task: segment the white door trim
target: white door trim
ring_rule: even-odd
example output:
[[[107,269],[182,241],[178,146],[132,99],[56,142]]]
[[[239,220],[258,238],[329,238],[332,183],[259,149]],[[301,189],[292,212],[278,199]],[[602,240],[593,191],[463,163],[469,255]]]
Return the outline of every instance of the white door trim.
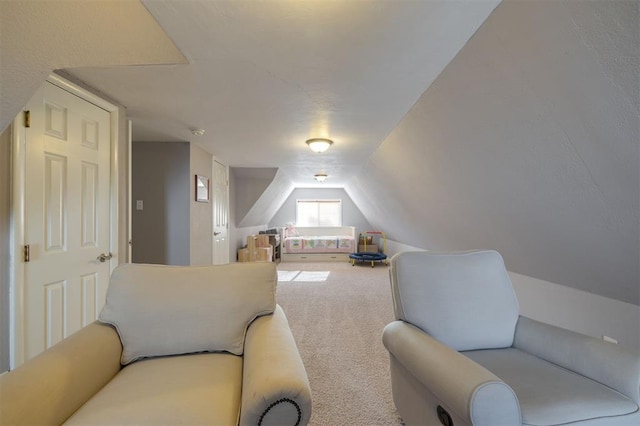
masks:
[[[132,211],[133,209],[132,198],[132,129],[133,125],[131,120],[127,120],[127,138],[126,142],[127,156],[127,204],[126,208],[127,212],[127,220],[126,225],[127,229],[126,242],[126,263],[132,263],[132,252],[133,248],[132,243]]]
[[[24,332],[23,328],[24,320],[23,316],[24,310],[24,265],[22,257],[22,248],[24,244],[25,189],[25,144],[24,111],[14,119],[12,126],[12,177],[11,200],[12,208],[10,222],[10,232],[9,291],[10,316],[9,335],[10,350],[9,357],[9,368],[13,369],[24,361]]]
[[[13,120],[12,131],[12,208],[10,224],[10,237],[11,241],[9,291],[10,303],[10,370],[24,362],[25,343],[24,338],[24,265],[22,255],[22,248],[24,244],[25,209],[25,174],[26,168],[25,145],[25,133],[22,112]],[[110,262],[110,272],[120,263],[118,249],[119,223],[118,219],[119,203],[118,158],[119,124],[119,108],[115,105],[78,86],[59,75],[52,74],[45,80],[109,112],[111,128],[111,142],[110,219],[110,250],[113,256]]]

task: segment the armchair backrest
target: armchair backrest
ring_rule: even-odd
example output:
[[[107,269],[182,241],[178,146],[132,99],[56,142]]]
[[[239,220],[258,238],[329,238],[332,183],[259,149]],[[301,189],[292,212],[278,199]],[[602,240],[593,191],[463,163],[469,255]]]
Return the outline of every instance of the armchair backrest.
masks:
[[[210,266],[179,266],[128,264],[118,266],[112,274],[105,305],[100,315],[100,321],[115,325],[123,345],[122,363],[127,364],[140,358],[182,354],[206,351],[224,351],[239,355],[243,354],[245,333],[248,326],[256,317],[273,313],[276,305],[275,295],[277,280],[275,263],[246,263]]]
[[[512,345],[519,312],[519,306],[501,255],[494,251],[482,251],[442,253],[424,251],[399,253],[391,259],[390,275],[396,319],[411,323],[438,340],[459,351],[508,347]]]

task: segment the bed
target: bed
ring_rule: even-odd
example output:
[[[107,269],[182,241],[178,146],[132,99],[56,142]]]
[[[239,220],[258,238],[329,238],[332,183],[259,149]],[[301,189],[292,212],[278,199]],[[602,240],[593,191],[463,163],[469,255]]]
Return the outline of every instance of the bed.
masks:
[[[355,252],[356,245],[356,234],[355,227],[349,226],[341,227],[293,227],[283,228],[282,233],[282,261],[288,261],[292,262],[299,261],[349,261],[349,254]]]

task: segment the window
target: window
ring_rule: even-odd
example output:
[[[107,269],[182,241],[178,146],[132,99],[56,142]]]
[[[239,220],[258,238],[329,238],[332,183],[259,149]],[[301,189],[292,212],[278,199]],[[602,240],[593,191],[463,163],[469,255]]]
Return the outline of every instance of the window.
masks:
[[[340,199],[328,199],[324,200],[296,200],[296,222],[297,226],[342,226],[342,212]]]

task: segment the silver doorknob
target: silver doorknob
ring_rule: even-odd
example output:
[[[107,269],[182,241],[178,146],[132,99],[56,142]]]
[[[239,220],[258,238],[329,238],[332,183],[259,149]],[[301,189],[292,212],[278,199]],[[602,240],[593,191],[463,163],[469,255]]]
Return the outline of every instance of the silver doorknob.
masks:
[[[108,254],[103,253],[98,256],[97,259],[98,260],[103,263],[107,260],[111,259],[113,257],[112,253],[109,252]]]

